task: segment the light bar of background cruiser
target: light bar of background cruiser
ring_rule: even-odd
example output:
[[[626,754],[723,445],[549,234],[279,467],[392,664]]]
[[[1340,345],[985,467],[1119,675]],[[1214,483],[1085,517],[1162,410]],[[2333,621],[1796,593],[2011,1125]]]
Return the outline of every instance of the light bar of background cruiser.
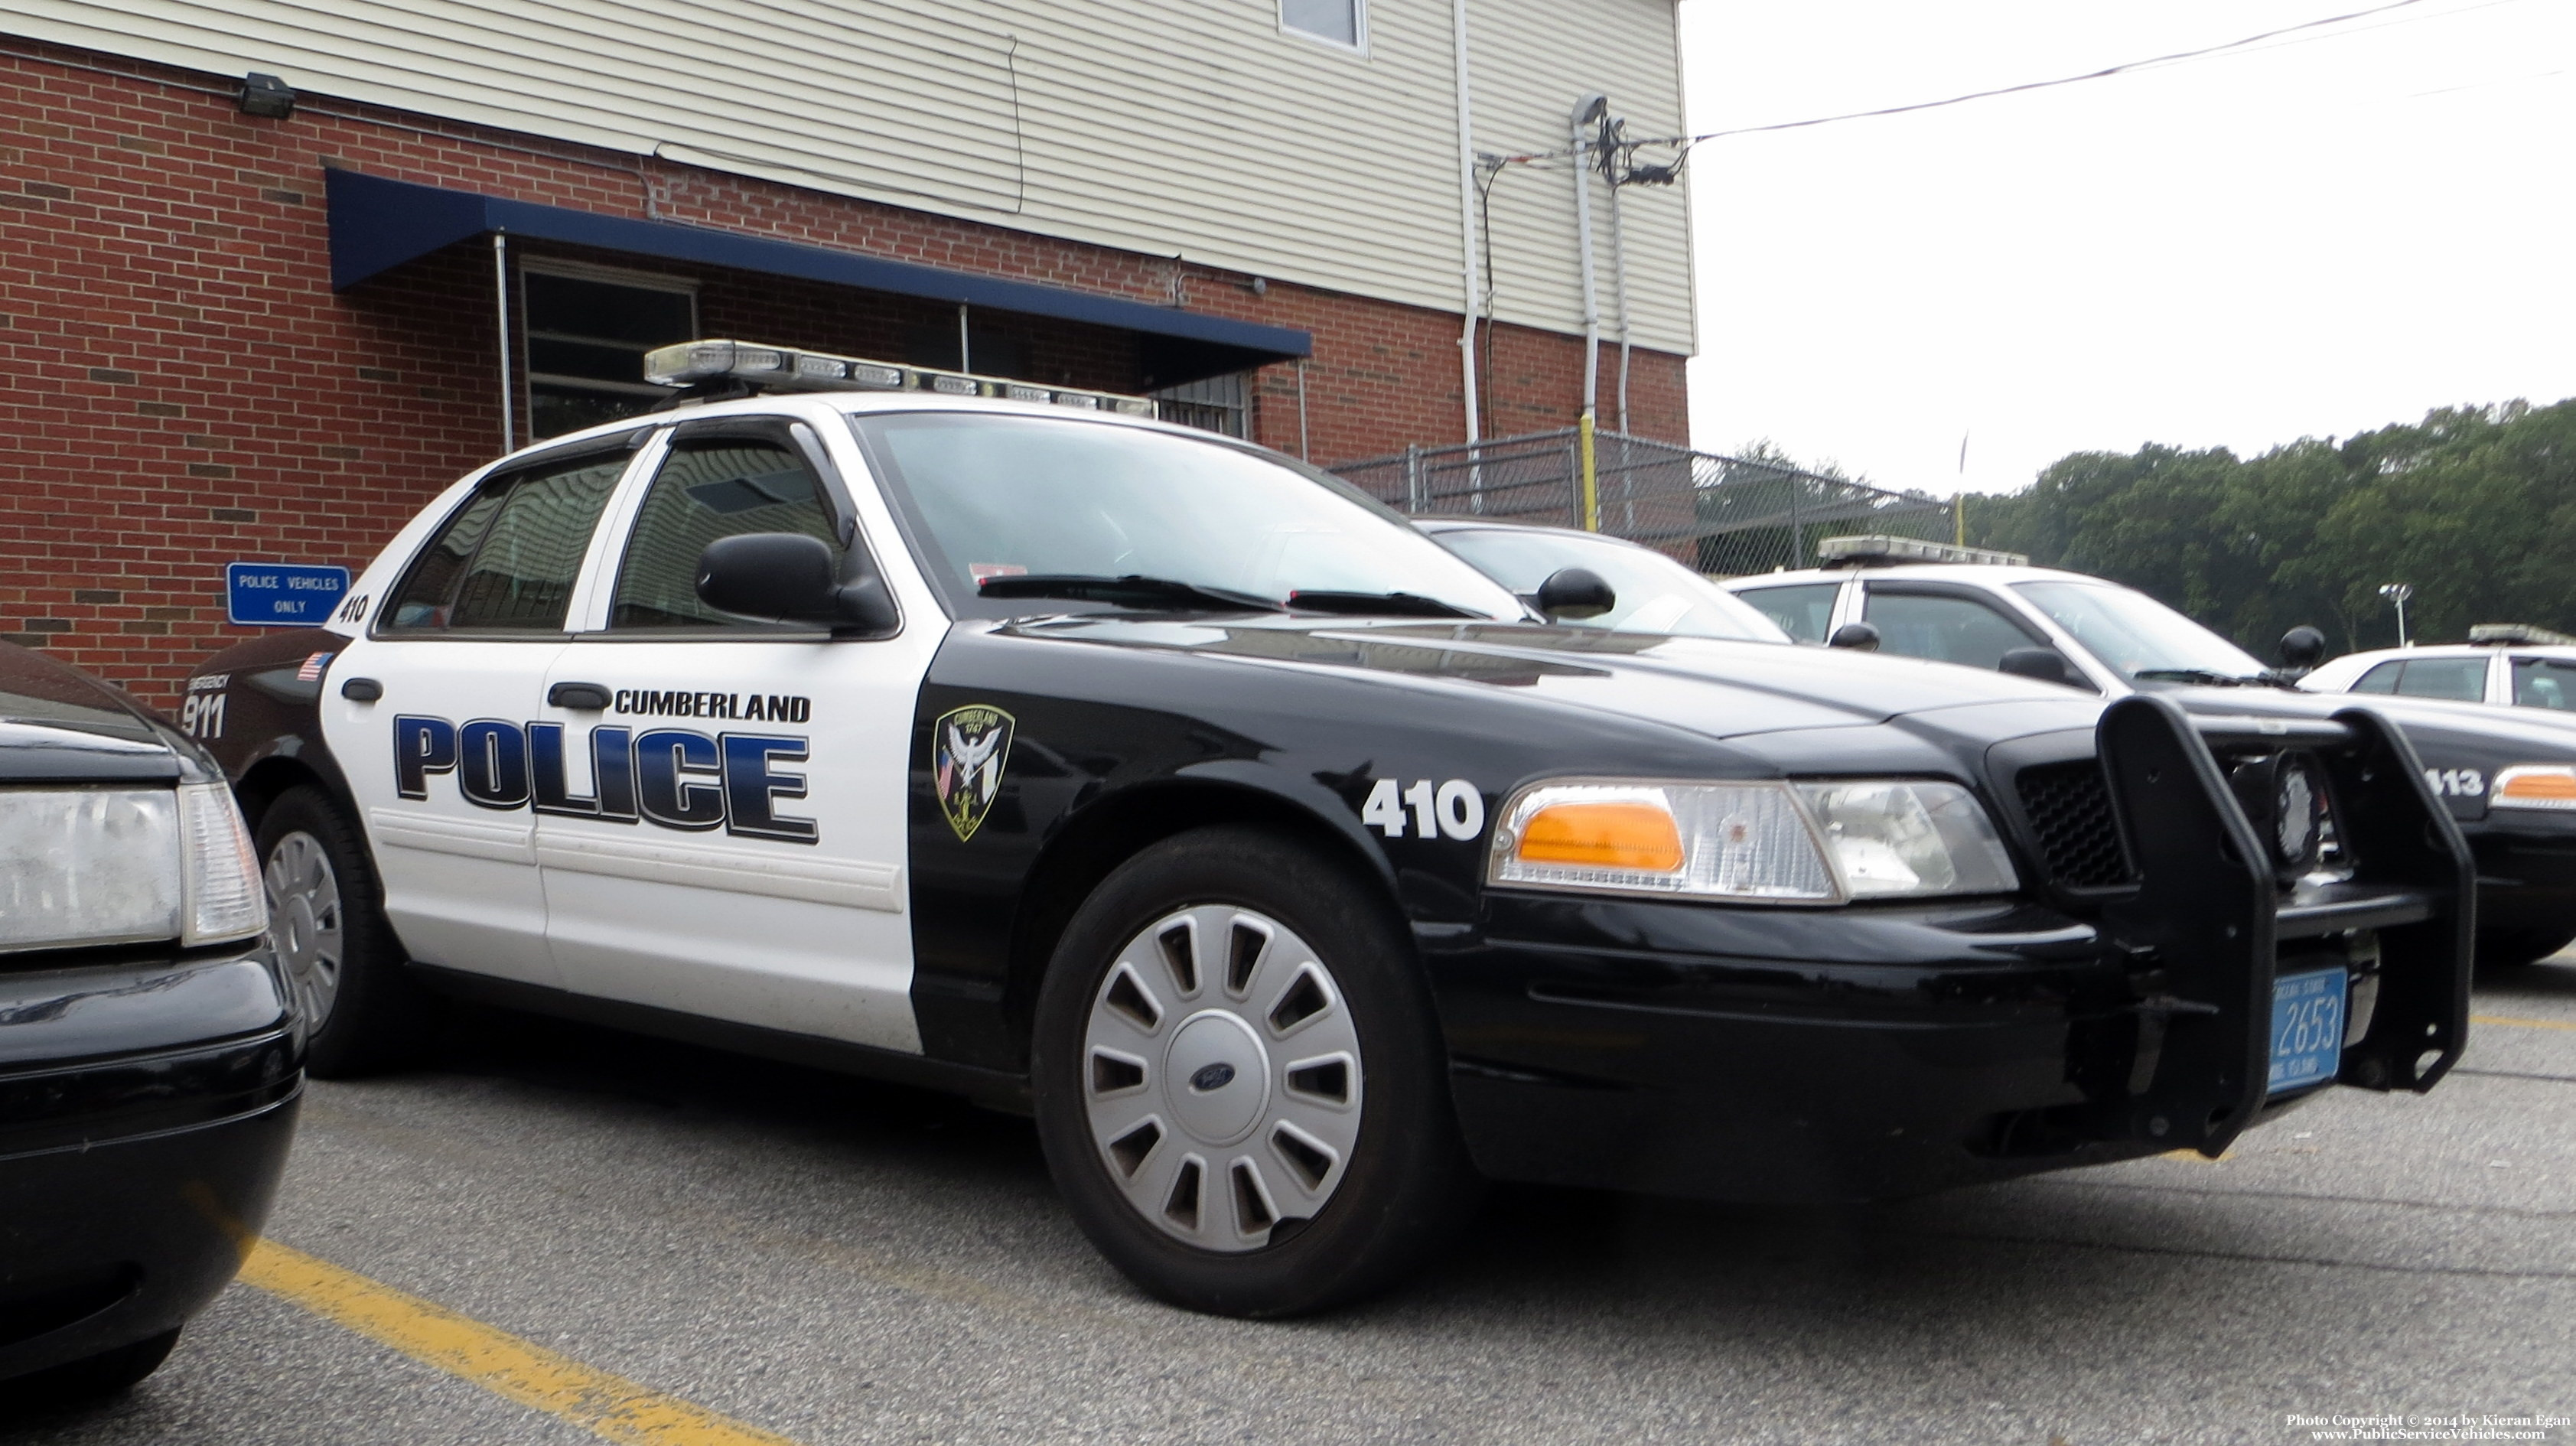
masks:
[[[730,377],[775,390],[923,391],[938,395],[988,397],[1150,417],[1158,413],[1151,398],[1069,388],[1057,388],[998,378],[721,339],[677,343],[648,352],[644,365],[645,380],[661,386],[684,386]]]

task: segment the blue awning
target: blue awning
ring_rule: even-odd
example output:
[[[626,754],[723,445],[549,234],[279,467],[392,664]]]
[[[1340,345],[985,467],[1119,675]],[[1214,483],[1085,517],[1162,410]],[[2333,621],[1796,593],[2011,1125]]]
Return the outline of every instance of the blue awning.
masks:
[[[333,289],[339,291],[457,242],[492,233],[771,274],[987,309],[1087,323],[1139,333],[1145,370],[1159,387],[1311,355],[1311,333],[1027,282],[983,276],[823,247],[662,221],[640,220],[405,182],[333,168],[325,173]]]

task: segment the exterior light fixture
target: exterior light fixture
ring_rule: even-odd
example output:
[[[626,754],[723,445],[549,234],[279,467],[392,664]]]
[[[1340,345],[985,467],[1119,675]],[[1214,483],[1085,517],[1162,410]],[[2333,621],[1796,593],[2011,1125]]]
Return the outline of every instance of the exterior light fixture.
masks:
[[[2378,590],[2380,596],[2391,601],[2396,609],[2399,638],[2399,647],[2409,647],[2405,617],[2405,607],[2414,592],[2410,583],[2389,583],[2381,586]]]
[[[298,99],[297,92],[274,74],[251,73],[245,76],[237,98],[238,110],[247,115],[282,120],[291,117]]]

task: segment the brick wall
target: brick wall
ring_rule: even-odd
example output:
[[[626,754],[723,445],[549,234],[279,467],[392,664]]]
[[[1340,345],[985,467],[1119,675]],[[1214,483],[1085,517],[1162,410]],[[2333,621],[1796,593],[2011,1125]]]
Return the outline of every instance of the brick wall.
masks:
[[[614,214],[675,219],[1310,330],[1301,419],[1299,367],[1270,366],[1254,380],[1256,439],[1328,463],[1463,437],[1456,316],[1279,283],[1256,297],[1246,276],[715,173],[337,102],[311,100],[286,122],[240,116],[226,80],[0,37],[0,347],[0,394],[14,441],[0,456],[0,631],[167,704],[193,660],[248,633],[224,623],[221,566],[232,559],[362,564],[428,497],[499,450],[500,424],[489,243],[453,247],[335,295],[329,288],[322,173],[329,166]],[[699,278],[702,330],[891,356],[955,316],[934,302],[549,246],[531,251]],[[1569,425],[1580,387],[1580,339],[1498,326],[1487,387],[1489,433]],[[1134,337],[1100,327],[978,312],[975,327],[1007,337],[1039,380],[1124,390],[1141,386]],[[1676,440],[1687,434],[1681,357],[1639,351],[1631,389],[1635,431]],[[1617,353],[1605,347],[1603,417],[1608,424]]]

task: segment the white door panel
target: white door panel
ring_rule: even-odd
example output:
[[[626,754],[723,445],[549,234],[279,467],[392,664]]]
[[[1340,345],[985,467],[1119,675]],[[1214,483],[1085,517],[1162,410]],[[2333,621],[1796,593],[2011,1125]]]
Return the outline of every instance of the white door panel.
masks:
[[[385,913],[411,956],[424,962],[536,984],[559,982],[544,936],[546,907],[523,788],[512,779],[521,737],[515,720],[531,716],[561,641],[397,640],[359,638],[334,663],[331,678],[373,677],[385,688],[381,700],[363,704],[329,692],[321,702],[326,742],[356,796],[385,894]]]
[[[546,882],[551,946],[566,987],[580,993],[896,1050],[921,1050],[911,1005],[912,949],[905,880],[907,764],[915,699],[946,620],[907,608],[910,625],[892,639],[842,639],[742,625],[704,611],[693,591],[696,555],[714,537],[778,530],[837,537],[838,523],[803,449],[783,429],[688,426],[653,451],[654,482],[628,490],[611,530],[616,575],[593,580],[589,623],[555,659],[548,685],[591,684],[605,708],[546,708],[530,716],[562,727],[559,771],[541,777],[535,849]],[[847,477],[855,453],[829,449]],[[849,490],[872,491],[861,474]]]
[[[568,609],[606,503],[629,468],[630,453],[616,446],[512,464],[449,494],[443,514],[405,529],[414,551],[369,568],[371,600],[354,597],[345,611],[352,626],[372,612],[366,633],[351,640],[329,675],[338,684],[320,703],[325,741],[348,781],[384,887],[386,914],[411,956],[424,962],[550,987],[560,983],[545,933],[548,908],[535,855],[533,731],[549,669],[563,649]],[[349,700],[339,689],[361,676],[382,686],[376,701]]]

